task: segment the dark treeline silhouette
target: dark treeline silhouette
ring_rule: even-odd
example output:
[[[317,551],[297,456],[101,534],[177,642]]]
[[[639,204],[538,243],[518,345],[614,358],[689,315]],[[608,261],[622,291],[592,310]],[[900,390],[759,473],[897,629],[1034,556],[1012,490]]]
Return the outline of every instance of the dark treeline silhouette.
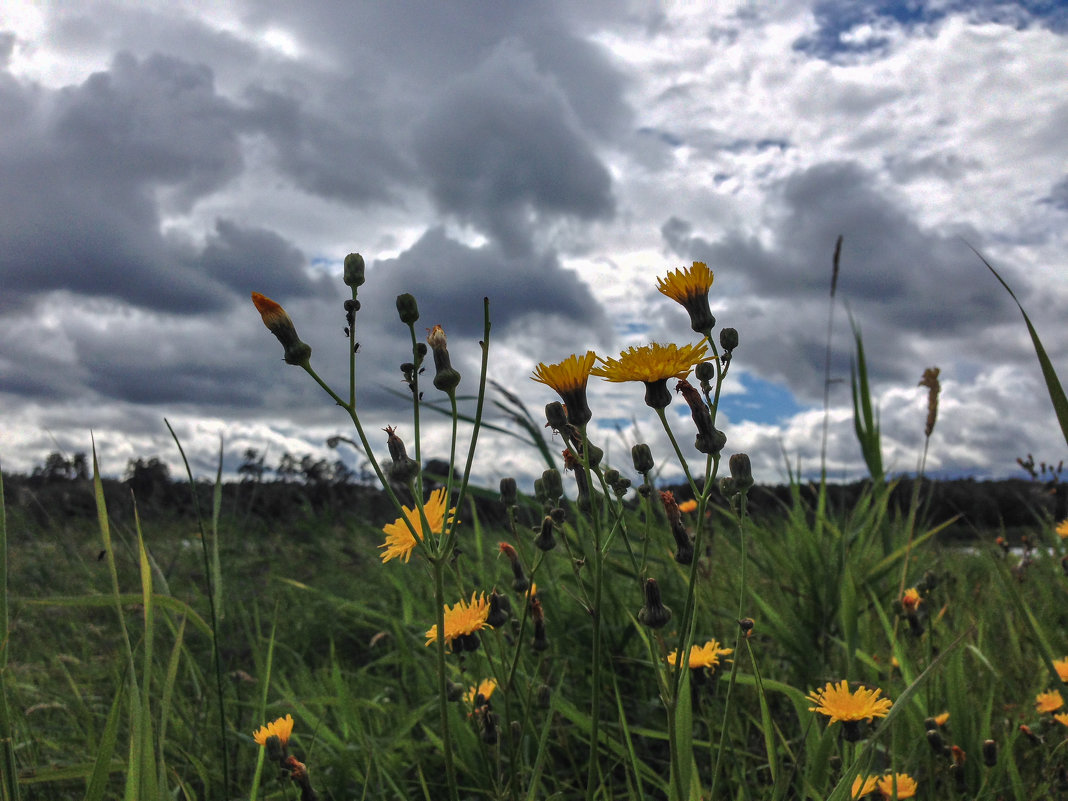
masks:
[[[223,510],[228,519],[250,524],[258,521],[273,524],[326,519],[338,523],[367,523],[378,526],[395,518],[395,513],[366,462],[354,469],[340,459],[334,461],[284,453],[274,467],[267,464],[265,454],[250,448],[243,453],[236,480],[222,486]],[[914,493],[920,502],[920,523],[935,524],[957,518],[945,536],[966,540],[980,533],[1021,530],[1068,518],[1068,483],[1061,482],[1059,473],[1047,481],[1044,474],[1025,470],[1031,478],[990,481],[970,479],[938,480],[903,478],[893,481],[889,503],[893,514],[906,515]],[[89,460],[81,452],[70,458],[53,452],[28,475],[4,474],[5,501],[9,510],[18,510],[40,526],[96,517],[96,511]],[[130,459],[122,479],[109,478],[102,481],[109,511],[122,516],[132,513],[134,498],[142,518],[195,519],[194,500],[187,481],[174,479],[166,463],[157,457]],[[793,503],[790,486],[755,486],[750,494],[749,511],[757,518],[770,523]],[[862,481],[827,485],[828,506],[832,513],[846,514],[855,507],[870,483]],[[471,494],[482,523],[501,526],[506,519],[494,492],[474,489]],[[211,518],[213,486],[202,480],[194,488],[202,516]],[[431,460],[424,473],[427,490],[444,481],[448,463]],[[814,508],[819,487],[810,483],[798,488],[802,502]],[[691,496],[688,486],[668,487],[680,502]],[[394,488],[407,505],[413,505],[405,487]],[[713,502],[723,507],[725,501],[714,491]],[[540,513],[531,510],[529,523],[535,523]]]

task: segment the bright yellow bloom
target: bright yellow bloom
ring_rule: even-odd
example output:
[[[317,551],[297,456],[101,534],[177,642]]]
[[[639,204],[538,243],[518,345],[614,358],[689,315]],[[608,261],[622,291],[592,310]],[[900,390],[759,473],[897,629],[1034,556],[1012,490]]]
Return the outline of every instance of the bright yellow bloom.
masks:
[[[385,525],[383,529],[387,541],[378,547],[385,549],[382,558],[383,563],[402,556],[405,562],[409,562],[412,551],[416,548],[417,541],[403,518],[397,518],[393,523]],[[439,488],[430,494],[430,498],[423,508],[431,534],[443,533],[446,511],[445,488]],[[420,541],[426,537],[419,510],[402,506],[404,515],[418,534]],[[450,523],[456,512],[456,508],[449,508],[448,513]]]
[[[854,780],[851,789],[851,798],[857,799],[876,791],[878,778],[874,776],[868,776],[858,775]]]
[[[1065,658],[1057,660],[1053,660],[1053,665],[1062,682],[1068,683],[1068,655]]]
[[[1068,713],[1057,713],[1053,715],[1054,720],[1055,720],[1068,728]]]
[[[464,696],[465,703],[473,705],[478,695],[481,695],[487,702],[497,687],[497,681],[491,678],[482,680],[477,686],[470,687]]]
[[[1055,531],[1062,539],[1068,539],[1068,519],[1065,519],[1056,526]]]
[[[922,598],[918,590],[914,587],[906,590],[901,600],[902,605],[907,612],[914,612],[922,602]]]
[[[277,736],[283,748],[287,744],[292,732],[294,721],[291,714],[287,714],[284,718],[279,718],[272,722],[260,728],[253,733],[254,740],[261,746],[265,746],[269,737]]]
[[[693,262],[692,267],[670,271],[664,279],[658,279],[658,291],[682,305],[690,316],[691,330],[708,336],[716,321],[709,307],[708,292],[715,277],[704,262]]]
[[[714,669],[719,665],[719,656],[733,654],[733,649],[723,648],[717,640],[713,639],[700,646],[694,645],[691,649],[689,656],[689,669],[707,668]],[[667,656],[668,664],[678,665],[679,659],[677,648]]]
[[[910,775],[903,773],[896,773],[896,779],[897,799],[906,799],[915,796],[917,789],[917,783]],[[891,773],[878,778],[877,785],[879,791],[885,798],[890,799],[894,798],[894,780],[895,776]]]
[[[690,268],[682,268],[669,271],[665,277],[657,279],[658,291],[675,301],[684,305],[688,299],[707,294],[714,281],[714,274],[705,263],[695,261]]]
[[[683,502],[678,505],[679,511],[682,513],[691,513],[697,510],[698,504],[695,499],[690,499]]]
[[[936,724],[940,727],[944,726],[950,718],[950,714],[947,710],[933,717]]]
[[[447,645],[451,648],[454,640],[459,637],[472,634],[488,626],[486,622],[489,611],[489,603],[484,594],[472,593],[470,602],[461,600],[453,606],[445,605],[444,638]],[[427,641],[424,645],[429,646],[437,640],[438,631],[436,623],[426,634]]]
[[[869,721],[876,717],[885,717],[893,704],[889,698],[879,698],[882,692],[879,688],[872,690],[861,687],[856,692],[850,692],[848,682],[843,679],[838,685],[828,682],[824,688],[810,693],[807,698],[816,705],[809,710],[830,717],[830,724],[839,721],[847,722],[865,719]]]
[[[694,366],[706,359],[707,344],[703,342],[696,345],[686,345],[681,348],[674,344],[666,345],[655,343],[639,347],[631,347],[621,353],[619,359],[600,359],[602,366],[591,368],[590,373],[612,382],[639,381],[650,383],[665,380],[669,378],[685,378]]]
[[[1058,690],[1054,690],[1037,694],[1035,703],[1037,712],[1042,713],[1053,712],[1063,707],[1064,703],[1062,696]]]
[[[588,350],[583,356],[573,355],[558,363],[547,365],[541,362],[534,370],[531,378],[550,387],[560,395],[566,409],[569,423],[579,427],[592,420],[592,413],[588,406],[586,394],[588,379],[597,357],[593,351]]]

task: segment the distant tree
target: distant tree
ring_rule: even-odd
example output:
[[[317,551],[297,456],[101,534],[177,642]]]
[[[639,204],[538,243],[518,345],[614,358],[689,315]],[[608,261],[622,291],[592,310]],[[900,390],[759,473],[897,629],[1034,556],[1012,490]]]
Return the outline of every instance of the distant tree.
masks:
[[[242,482],[248,482],[259,483],[263,481],[263,476],[267,469],[265,465],[265,453],[260,453],[257,449],[249,448],[244,451],[242,458],[242,462],[237,471],[242,478]]]
[[[139,501],[147,501],[155,495],[162,495],[170,484],[169,467],[157,457],[151,457],[148,461],[140,458],[129,460],[124,478],[124,482],[131,490]]]
[[[324,486],[330,483],[332,476],[331,464],[324,459],[315,460],[311,455],[306,455],[302,457],[300,464],[300,472],[306,485],[314,487]]]
[[[334,461],[331,468],[334,485],[348,485],[354,483],[357,477],[355,473],[343,460],[339,459]]]
[[[296,457],[291,454],[287,451],[282,456],[277,467],[274,470],[276,477],[283,482],[287,483],[295,480],[300,473],[300,464]]]
[[[74,478],[78,480],[86,480],[89,476],[89,471],[86,452],[78,452],[74,454],[71,464],[74,472]]]
[[[34,468],[32,475],[41,478],[46,481],[69,480],[75,477],[74,465],[59,452],[52,452],[47,456],[43,465]]]

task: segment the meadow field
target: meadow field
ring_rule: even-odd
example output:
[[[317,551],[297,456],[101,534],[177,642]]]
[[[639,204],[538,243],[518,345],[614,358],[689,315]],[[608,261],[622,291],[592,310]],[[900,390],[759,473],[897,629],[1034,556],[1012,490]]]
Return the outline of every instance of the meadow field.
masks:
[[[354,385],[336,390],[319,379],[293,322],[278,304],[254,292],[253,301],[290,365],[304,370],[347,415],[384,493],[382,506],[366,517],[312,508],[276,517],[250,514],[251,497],[224,500],[220,478],[191,495],[183,515],[111,501],[93,461],[90,477],[71,486],[96,508],[96,520],[55,518],[9,503],[2,513],[0,751],[3,799],[600,799],[810,799],[889,798],[1050,799],[1068,796],[1068,523],[1036,506],[1033,528],[961,547],[938,537],[954,520],[932,517],[919,481],[907,504],[890,503],[895,482],[884,474],[859,331],[853,382],[857,437],[871,477],[848,507],[833,501],[825,485],[794,482],[777,515],[751,515],[752,468],[715,424],[719,397],[739,334],[716,326],[706,300],[712,273],[699,262],[659,279],[661,293],[686,307],[694,331],[679,333],[684,345],[648,345],[609,358],[581,352],[534,368],[534,377],[561,397],[536,416],[513,397],[514,420],[547,469],[531,486],[474,487],[469,481],[488,392],[489,314],[485,322],[483,368],[470,414],[460,412],[444,331],[416,338],[416,299],[399,296],[397,310],[412,339],[412,362],[404,367],[414,436],[364,431]],[[666,426],[672,442],[695,437],[699,463],[636,442],[625,464],[608,464],[587,426],[586,383],[591,376],[635,384],[635,408]],[[420,416],[430,414],[423,391],[440,399],[455,426],[449,471],[431,481],[419,445]],[[1067,441],[1068,406],[1036,333],[1024,315]],[[680,465],[687,481],[675,494],[653,483],[657,463]],[[672,432],[663,409],[672,401],[690,406],[692,428]],[[938,376],[929,370],[919,379],[930,390],[926,435],[937,425]],[[354,302],[365,275],[355,253],[344,264]]]

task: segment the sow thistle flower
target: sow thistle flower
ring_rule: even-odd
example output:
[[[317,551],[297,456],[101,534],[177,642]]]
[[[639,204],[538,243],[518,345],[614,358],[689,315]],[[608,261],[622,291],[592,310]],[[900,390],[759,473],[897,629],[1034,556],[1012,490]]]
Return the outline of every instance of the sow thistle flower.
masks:
[[[870,721],[874,718],[887,716],[892,705],[892,700],[879,697],[883,691],[878,688],[873,690],[862,687],[851,693],[847,680],[842,680],[836,685],[829,682],[821,689],[812,692],[806,697],[816,705],[808,709],[829,717],[831,725],[838,720],[847,723],[865,720]]]
[[[558,363],[548,365],[541,363],[535,368],[531,377],[535,381],[545,384],[559,394],[565,406],[568,422],[572,425],[580,428],[593,418],[587,402],[587,381],[596,360],[595,352],[589,350],[582,356],[575,354]]]
[[[896,798],[905,799],[914,797],[917,790],[917,782],[906,773],[888,774],[880,776],[857,776],[852,784],[851,795],[852,799],[858,799],[878,791],[880,795],[887,799],[894,798],[895,777],[896,779]]]
[[[1053,665],[1062,682],[1068,683],[1068,655],[1062,659],[1057,660],[1053,660]]]
[[[1058,690],[1054,690],[1037,694],[1035,702],[1036,711],[1041,714],[1052,712],[1061,709],[1064,705],[1063,698]]]
[[[386,525],[383,529],[387,541],[378,547],[383,548],[382,563],[387,562],[395,558],[403,558],[406,563],[410,560],[411,553],[417,546],[416,537],[405,522],[406,517],[420,540],[424,540],[428,532],[424,530],[419,510],[402,506],[404,517],[399,517],[392,523]],[[446,511],[445,488],[439,488],[430,494],[430,498],[423,507],[429,528],[429,533],[434,534],[443,532],[446,519]],[[448,521],[452,524],[456,511],[455,507],[448,509]]]
[[[708,292],[714,280],[714,274],[705,263],[694,261],[691,267],[669,271],[665,277],[657,279],[658,291],[682,305],[689,314],[692,331],[708,336],[717,321],[711,312],[708,299]]]
[[[715,639],[711,639],[701,646],[694,645],[690,650],[688,667],[692,670],[703,668],[714,670],[720,664],[720,656],[725,656],[733,653],[733,649],[725,648]],[[667,663],[678,666],[680,659],[679,653],[677,649],[669,653],[667,657]]]
[[[1055,531],[1061,539],[1068,539],[1068,519],[1065,519],[1056,526]]]
[[[488,701],[497,687],[497,681],[491,678],[482,680],[478,685],[472,686],[468,689],[463,698],[464,702],[473,706],[480,695],[484,702]]]
[[[280,743],[283,748],[287,745],[293,729],[294,721],[291,714],[287,714],[285,717],[281,717],[272,722],[265,725],[256,730],[253,734],[254,741],[262,746],[266,747],[269,737],[277,737]]]
[[[590,373],[611,382],[642,381],[646,387],[645,403],[655,409],[663,409],[670,403],[671,395],[665,383],[671,378],[681,379],[686,377],[695,366],[706,359],[707,344],[702,342],[697,345],[687,345],[680,347],[674,344],[665,345],[654,343],[645,346],[629,348],[621,353],[619,358],[600,359],[602,365],[591,368]]]
[[[450,649],[458,652],[466,650],[477,650],[479,643],[477,632],[486,627],[493,628],[487,622],[490,609],[490,605],[484,594],[472,593],[470,602],[462,600],[452,606],[444,605],[444,639]],[[427,641],[424,645],[429,646],[438,639],[438,629],[436,623],[426,634]]]

